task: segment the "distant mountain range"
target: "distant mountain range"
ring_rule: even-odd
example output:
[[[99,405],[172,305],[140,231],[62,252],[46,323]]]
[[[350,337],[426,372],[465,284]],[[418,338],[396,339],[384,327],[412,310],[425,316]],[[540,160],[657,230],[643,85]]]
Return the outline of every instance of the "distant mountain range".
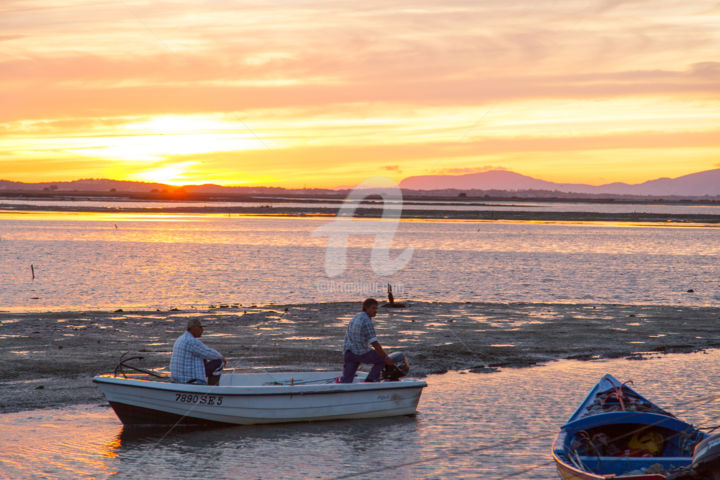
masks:
[[[4,192],[53,193],[96,193],[106,193],[110,195],[117,193],[140,194],[171,194],[175,193],[192,194],[237,194],[274,193],[286,191],[279,187],[228,187],[211,184],[201,185],[191,185],[180,187],[158,183],[153,183],[104,179],[82,179],[73,181],[61,182],[27,183],[4,180],[0,180],[0,193]]]
[[[514,191],[549,191],[597,195],[640,196],[720,196],[720,168],[673,178],[661,178],[638,184],[613,183],[597,186],[582,184],[567,184],[550,182],[503,170],[494,170],[478,173],[459,175],[445,175],[415,176],[406,178],[400,182],[400,188],[410,190],[491,190]]]
[[[398,184],[405,191],[426,195],[441,194],[455,196],[459,194],[478,195],[491,193],[495,196],[511,194],[524,197],[537,196],[541,197],[556,196],[566,197],[573,194],[584,196],[602,196],[701,197],[705,196],[720,197],[720,168],[673,178],[661,178],[638,184],[613,183],[597,186],[582,184],[568,184],[545,181],[505,170],[494,170],[478,173],[459,175],[436,175],[407,177]],[[142,196],[171,197],[175,195],[212,195],[297,194],[340,195],[344,190],[318,189],[293,190],[276,187],[232,187],[213,185],[193,185],[178,187],[161,184],[103,179],[83,179],[67,182],[24,183],[5,180],[0,180],[0,193],[41,193],[45,195],[90,193],[95,194],[128,194]]]

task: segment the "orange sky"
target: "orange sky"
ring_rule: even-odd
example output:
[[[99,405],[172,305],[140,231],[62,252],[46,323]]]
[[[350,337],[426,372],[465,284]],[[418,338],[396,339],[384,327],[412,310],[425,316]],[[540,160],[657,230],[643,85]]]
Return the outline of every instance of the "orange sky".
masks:
[[[268,185],[289,187],[355,185],[370,176],[385,175],[397,180],[414,175],[473,172],[500,167],[549,181],[597,184],[619,181],[636,183],[664,176],[672,177],[720,167],[720,8],[718,0],[581,0],[510,0],[359,2],[274,1],[270,2],[189,1],[5,0],[0,4],[0,179],[24,181],[56,181],[98,177],[182,184]]]

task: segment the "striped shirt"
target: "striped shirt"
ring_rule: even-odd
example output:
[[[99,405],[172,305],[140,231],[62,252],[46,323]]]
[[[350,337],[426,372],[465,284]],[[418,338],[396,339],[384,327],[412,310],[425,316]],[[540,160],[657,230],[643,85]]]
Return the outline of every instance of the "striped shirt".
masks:
[[[357,355],[362,355],[373,349],[369,345],[377,340],[372,320],[366,312],[360,312],[349,323],[346,332],[344,343],[343,352],[348,350]]]
[[[204,360],[222,359],[222,355],[217,351],[207,346],[188,331],[187,331],[177,339],[174,345],[170,365],[172,380],[179,383],[186,383],[192,380],[196,380],[200,383],[207,383]]]

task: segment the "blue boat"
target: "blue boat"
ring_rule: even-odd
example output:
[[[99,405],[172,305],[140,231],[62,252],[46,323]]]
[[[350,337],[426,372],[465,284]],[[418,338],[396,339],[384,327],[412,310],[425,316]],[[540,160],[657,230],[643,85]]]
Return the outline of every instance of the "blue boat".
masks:
[[[673,478],[682,478],[685,472],[690,472],[695,446],[709,436],[705,433],[683,421],[648,400],[627,385],[608,374],[597,383],[560,431],[553,444],[552,454],[561,478],[568,480],[663,480]]]

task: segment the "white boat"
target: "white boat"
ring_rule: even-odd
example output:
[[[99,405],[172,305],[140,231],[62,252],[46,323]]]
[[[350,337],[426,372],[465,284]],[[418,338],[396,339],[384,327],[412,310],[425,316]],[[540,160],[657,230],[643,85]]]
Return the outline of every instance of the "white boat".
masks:
[[[373,418],[415,414],[422,390],[428,384],[421,380],[405,378],[396,381],[366,382],[358,380],[350,384],[335,383],[342,372],[283,372],[279,373],[222,373],[218,386],[184,384],[140,378],[136,376],[101,375],[93,378],[123,424],[130,426],[168,425],[187,426],[225,424],[245,425],[271,423]]]

